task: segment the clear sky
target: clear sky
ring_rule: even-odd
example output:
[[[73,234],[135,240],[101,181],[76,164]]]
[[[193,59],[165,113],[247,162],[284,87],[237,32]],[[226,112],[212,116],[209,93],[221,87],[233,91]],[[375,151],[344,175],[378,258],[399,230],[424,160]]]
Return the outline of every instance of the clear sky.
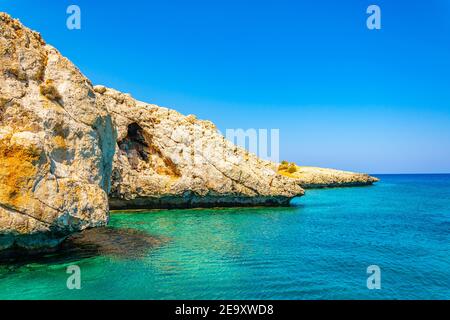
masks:
[[[450,172],[450,1],[446,0],[343,0],[285,1],[205,0],[116,1],[60,0],[0,0],[0,9],[20,19],[25,25],[40,32],[46,41],[57,48],[70,59],[96,84],[101,84],[131,93],[136,99],[165,106],[215,122],[223,133],[228,128],[280,128],[281,158],[305,165],[315,165],[375,173],[407,173]],[[372,3],[381,7],[382,30],[368,30],[366,26],[366,9]],[[66,26],[66,9],[71,3],[81,7],[81,30],[68,30]]]

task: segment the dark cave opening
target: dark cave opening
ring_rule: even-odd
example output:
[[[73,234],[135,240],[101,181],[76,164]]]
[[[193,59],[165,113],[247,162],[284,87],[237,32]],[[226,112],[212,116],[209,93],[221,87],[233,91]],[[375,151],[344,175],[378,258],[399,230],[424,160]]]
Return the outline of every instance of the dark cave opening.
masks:
[[[127,136],[122,140],[118,142],[119,149],[123,154],[127,155],[129,162],[133,169],[137,169],[140,161],[148,162],[149,160],[148,151],[149,145],[146,140],[144,134],[143,129],[136,123],[131,123],[128,127],[127,132]]]

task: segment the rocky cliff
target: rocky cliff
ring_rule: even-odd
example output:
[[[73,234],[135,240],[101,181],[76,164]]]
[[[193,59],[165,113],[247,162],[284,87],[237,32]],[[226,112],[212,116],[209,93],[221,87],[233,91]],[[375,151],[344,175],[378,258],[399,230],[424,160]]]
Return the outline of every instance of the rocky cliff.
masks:
[[[198,120],[193,116],[184,116],[173,110],[137,101],[125,94],[100,86],[94,87],[69,60],[61,56],[58,51],[45,43],[39,34],[28,29],[5,13],[0,13],[0,250],[15,247],[30,249],[54,247],[69,234],[92,227],[106,225],[108,218],[108,193],[112,208],[172,208],[257,205],[287,205],[293,197],[303,195],[303,190],[295,180],[276,173],[277,165],[262,160],[229,142],[219,134],[211,122]]]
[[[115,209],[136,208],[176,208],[230,206],[287,205],[293,197],[303,195],[303,190],[294,180],[277,174],[275,164],[261,159],[225,139],[211,122],[198,120],[194,115],[184,116],[173,110],[137,101],[125,94],[97,85],[95,90],[101,103],[107,106],[117,130],[117,143],[112,176],[112,188],[110,196],[110,206]]]
[[[4,13],[0,13],[0,249],[18,246],[29,249],[53,247],[68,234],[91,227],[106,225],[108,216],[108,198],[113,157],[115,150],[116,140],[111,118],[103,101],[98,99],[91,84],[70,61],[60,55],[58,51],[45,43],[39,34],[24,27]]]
[[[108,220],[109,205],[115,209],[154,208],[177,208],[231,206],[289,205],[291,198],[305,194],[302,188],[359,185],[370,184],[378,180],[368,176],[327,169],[300,167],[293,172],[281,171],[279,165],[263,160],[226,140],[211,122],[198,120],[194,115],[185,116],[173,110],[135,100],[130,95],[100,86],[93,86],[70,61],[65,58],[55,49],[45,43],[39,34],[26,28],[6,14],[0,12],[0,250],[15,247],[30,249],[54,247],[69,234],[89,228],[105,225]]]

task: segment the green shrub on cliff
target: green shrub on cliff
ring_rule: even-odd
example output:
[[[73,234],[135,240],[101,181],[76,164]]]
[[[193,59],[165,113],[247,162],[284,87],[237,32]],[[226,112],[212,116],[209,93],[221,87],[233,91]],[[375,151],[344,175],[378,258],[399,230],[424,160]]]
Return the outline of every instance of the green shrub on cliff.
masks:
[[[288,166],[287,170],[289,173],[293,173],[297,172],[297,167],[295,163],[290,163]]]
[[[289,165],[287,161],[283,160],[280,165],[279,164],[278,171],[280,171],[287,170]]]
[[[289,163],[288,162],[283,160],[279,166],[278,169],[279,173],[280,172],[284,171],[289,173],[293,173],[297,172],[297,165],[294,163],[293,162]]]

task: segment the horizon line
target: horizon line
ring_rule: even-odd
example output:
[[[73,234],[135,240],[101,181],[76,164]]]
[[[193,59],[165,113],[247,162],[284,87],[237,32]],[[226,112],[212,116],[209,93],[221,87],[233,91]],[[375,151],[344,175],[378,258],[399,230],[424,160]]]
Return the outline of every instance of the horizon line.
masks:
[[[444,173],[440,172],[442,173],[369,173],[369,175],[450,175],[450,171],[449,173]]]

